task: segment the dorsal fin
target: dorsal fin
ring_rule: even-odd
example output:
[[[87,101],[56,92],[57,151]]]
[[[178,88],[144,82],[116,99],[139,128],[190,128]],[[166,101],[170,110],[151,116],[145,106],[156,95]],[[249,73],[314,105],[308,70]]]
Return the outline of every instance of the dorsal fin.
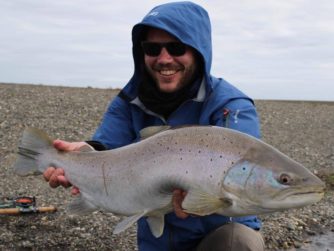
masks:
[[[171,128],[171,126],[167,125],[164,125],[160,126],[150,126],[142,129],[140,132],[141,139],[144,139],[152,136],[163,131],[165,131]]]

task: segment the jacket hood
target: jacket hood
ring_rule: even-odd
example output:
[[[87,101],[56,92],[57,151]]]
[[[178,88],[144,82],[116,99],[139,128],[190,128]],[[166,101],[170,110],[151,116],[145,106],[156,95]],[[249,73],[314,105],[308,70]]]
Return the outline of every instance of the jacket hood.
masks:
[[[139,82],[141,78],[142,60],[143,55],[141,50],[140,43],[143,38],[143,33],[147,27],[152,27],[164,30],[174,36],[182,42],[192,47],[202,56],[204,64],[204,73],[207,81],[209,79],[212,59],[211,28],[211,23],[207,11],[197,4],[186,1],[184,2],[174,2],[160,5],[154,8],[144,17],[142,21],[134,26],[132,30],[133,56],[135,69],[134,74],[123,90],[123,94],[133,99],[136,95]]]

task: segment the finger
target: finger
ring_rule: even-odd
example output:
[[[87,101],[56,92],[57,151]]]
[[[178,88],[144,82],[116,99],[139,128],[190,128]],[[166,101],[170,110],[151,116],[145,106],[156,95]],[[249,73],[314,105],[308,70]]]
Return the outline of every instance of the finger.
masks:
[[[58,177],[58,181],[60,185],[66,188],[70,187],[71,186],[73,185],[68,181],[66,177],[62,175],[61,175],[59,176]]]
[[[56,169],[53,167],[49,167],[43,172],[43,176],[46,181],[49,181],[52,175]]]
[[[60,168],[56,169],[55,169],[52,173],[49,179],[49,185],[53,188],[58,187],[60,185],[59,176],[64,176],[64,170]]]
[[[177,189],[173,191],[173,195],[172,202],[175,214],[176,214],[176,216],[182,219],[188,218],[189,214],[185,213],[182,208],[182,203],[186,194],[187,193],[179,189]]]
[[[53,142],[54,147],[58,149],[58,150],[65,151],[73,151],[73,147],[72,143],[65,141],[57,139]]]
[[[49,186],[53,188],[55,188],[59,186],[60,185],[58,180],[58,176],[56,176],[52,175],[49,180]]]
[[[54,140],[53,144],[56,149],[63,151],[76,151],[78,150],[85,145],[87,145],[87,143],[85,142],[69,142],[57,139],[58,140]]]
[[[73,186],[71,190],[71,194],[73,195],[77,195],[81,193],[80,192],[79,188],[78,188],[74,186]]]

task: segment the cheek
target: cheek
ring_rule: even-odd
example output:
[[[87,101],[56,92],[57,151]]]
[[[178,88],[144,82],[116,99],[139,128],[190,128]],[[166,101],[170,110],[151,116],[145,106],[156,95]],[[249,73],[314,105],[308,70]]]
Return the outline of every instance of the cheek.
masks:
[[[144,63],[147,68],[150,68],[154,62],[154,58],[146,56],[144,56]]]
[[[189,51],[184,55],[182,56],[177,58],[178,62],[183,65],[187,68],[190,68],[195,67],[196,63],[196,60],[194,54],[190,51]]]
[[[252,174],[248,177],[246,187],[246,189],[245,189],[248,193],[249,197],[267,198],[271,198],[272,195],[285,188],[285,187],[280,184],[277,180],[273,171],[260,167],[257,167],[253,169]]]

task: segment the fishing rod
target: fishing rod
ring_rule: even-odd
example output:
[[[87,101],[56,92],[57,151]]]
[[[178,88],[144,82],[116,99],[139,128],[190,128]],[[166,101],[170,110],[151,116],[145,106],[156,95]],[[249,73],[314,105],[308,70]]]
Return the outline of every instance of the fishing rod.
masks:
[[[57,211],[57,208],[53,206],[45,207],[37,207],[36,204],[36,199],[33,195],[33,197],[27,196],[19,196],[21,197],[12,198],[4,197],[2,203],[0,200],[0,215],[16,215],[30,213],[36,213],[53,212]]]

